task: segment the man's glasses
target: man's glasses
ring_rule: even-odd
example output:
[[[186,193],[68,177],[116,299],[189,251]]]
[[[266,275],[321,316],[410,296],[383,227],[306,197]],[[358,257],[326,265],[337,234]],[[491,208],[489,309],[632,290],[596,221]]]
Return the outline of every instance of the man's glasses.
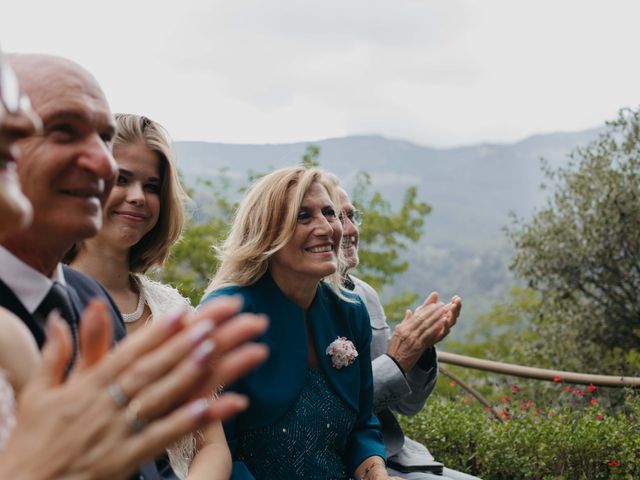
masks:
[[[361,226],[363,218],[362,219],[362,214],[360,211],[356,210],[352,210],[345,213],[343,218],[346,217],[352,223],[356,226]]]
[[[11,114],[15,114],[20,110],[30,110],[30,105],[29,98],[21,92],[17,78],[13,69],[9,64],[2,61],[0,55],[0,101],[7,112]]]

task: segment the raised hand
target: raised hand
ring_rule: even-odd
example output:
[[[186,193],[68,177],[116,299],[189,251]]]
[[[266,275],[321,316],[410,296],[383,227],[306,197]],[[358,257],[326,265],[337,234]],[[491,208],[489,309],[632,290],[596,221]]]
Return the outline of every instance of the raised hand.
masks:
[[[264,330],[268,324],[265,318],[248,314],[233,317],[240,307],[240,300],[231,298],[213,302],[190,318],[183,312],[176,312],[129,336],[113,351],[107,352],[111,339],[111,322],[106,306],[98,301],[92,303],[83,316],[80,335],[82,342],[80,359],[68,380],[64,382],[64,371],[72,350],[67,324],[58,318],[51,318],[47,326],[47,338],[41,367],[25,386],[18,400],[18,423],[0,460],[0,478],[23,479],[125,479],[145,460],[153,457],[184,435],[216,420],[223,420],[247,407],[246,398],[228,393],[215,400],[209,397],[191,400],[201,392],[203,384],[231,382],[265,360],[267,352],[263,345],[244,343]]]
[[[416,308],[414,312],[407,310],[404,318],[395,328],[388,345],[387,354],[396,360],[405,373],[411,371],[426,349],[430,348],[447,336],[457,321],[462,306],[462,302],[459,296],[454,296],[449,304],[444,305],[439,299],[437,292],[431,292],[422,304]]]

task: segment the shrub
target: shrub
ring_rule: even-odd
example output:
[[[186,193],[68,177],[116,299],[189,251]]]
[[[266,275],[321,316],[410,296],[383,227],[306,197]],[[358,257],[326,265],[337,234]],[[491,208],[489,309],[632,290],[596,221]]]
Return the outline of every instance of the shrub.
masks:
[[[597,395],[586,394],[582,397],[587,406],[575,407],[573,391],[567,396],[567,405],[558,409],[554,407],[547,410],[529,400],[521,400],[508,393],[499,407],[505,420],[500,423],[467,397],[457,396],[450,399],[431,399],[417,416],[400,418],[407,435],[427,445],[434,456],[448,467],[475,474],[487,480],[516,479],[634,479],[640,477],[640,394],[628,391],[624,403],[615,410],[601,406]]]

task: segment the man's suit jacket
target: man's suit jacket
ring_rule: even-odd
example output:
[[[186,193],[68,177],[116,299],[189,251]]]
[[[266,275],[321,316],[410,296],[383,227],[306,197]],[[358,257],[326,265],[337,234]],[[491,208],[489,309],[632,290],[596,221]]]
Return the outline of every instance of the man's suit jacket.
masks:
[[[376,292],[371,286],[356,277],[349,276],[355,286],[353,291],[361,297],[369,313],[372,329],[371,355],[374,384],[374,397],[373,402],[374,410],[382,425],[383,437],[388,456],[392,457],[401,454],[414,456],[414,452],[409,453],[409,447],[415,447],[410,439],[406,438],[392,411],[405,415],[414,415],[422,409],[427,398],[433,390],[437,379],[437,360],[434,348],[427,350],[416,366],[405,376],[396,363],[389,356],[385,355],[390,337],[390,329],[382,305]],[[422,454],[425,461],[434,460],[425,448]]]
[[[98,297],[104,300],[110,310],[113,320],[114,338],[117,343],[126,336],[126,329],[119,310],[106,290],[96,281],[92,278],[63,265],[64,275],[69,296],[78,319],[92,298]],[[42,324],[31,315],[10,288],[0,280],[0,305],[13,313],[23,321],[32,333],[40,349],[45,341],[45,333]],[[148,462],[141,466],[139,472],[131,479],[142,480],[158,480],[162,479],[171,480],[177,479],[168,465],[166,458],[161,458],[154,462]]]
[[[103,287],[95,280],[66,266],[63,266],[64,275],[68,292],[75,314],[79,318],[91,299],[97,297],[105,300],[113,319],[114,338],[117,343],[124,338],[126,334],[124,323],[116,305]],[[30,330],[41,349],[45,341],[45,334],[43,325],[32,316],[9,287],[0,280],[0,305],[9,310],[21,319]]]

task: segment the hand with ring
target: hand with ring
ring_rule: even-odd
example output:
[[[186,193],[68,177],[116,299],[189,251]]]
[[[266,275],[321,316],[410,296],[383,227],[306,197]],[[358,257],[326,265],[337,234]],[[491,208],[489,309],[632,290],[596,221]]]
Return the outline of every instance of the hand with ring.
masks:
[[[216,420],[224,420],[247,407],[247,398],[227,392],[214,400],[204,386],[232,382],[264,361],[268,353],[264,345],[246,342],[266,330],[267,321],[262,315],[237,314],[242,304],[238,298],[225,298],[207,305],[196,313],[176,312],[128,336],[111,352],[112,330],[110,313],[101,301],[92,302],[83,315],[80,330],[81,354],[72,372],[65,382],[65,369],[72,352],[71,337],[66,323],[58,317],[50,318],[47,325],[47,342],[42,353],[42,364],[24,387],[18,399],[17,424],[0,459],[0,470],[6,478],[42,480],[57,479],[89,480],[126,479],[143,463],[189,432],[195,431]]]

